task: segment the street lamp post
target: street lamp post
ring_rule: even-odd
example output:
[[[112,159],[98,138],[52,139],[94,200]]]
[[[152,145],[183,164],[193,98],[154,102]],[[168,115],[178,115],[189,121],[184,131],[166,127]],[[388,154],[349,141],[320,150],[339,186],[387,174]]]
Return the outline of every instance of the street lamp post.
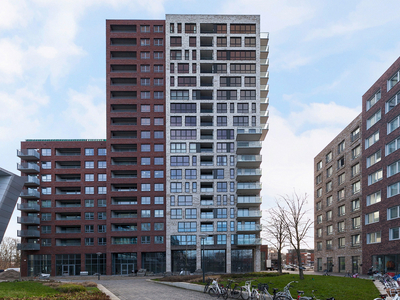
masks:
[[[98,280],[100,280],[100,275],[99,264],[100,256],[102,253],[100,252],[95,253],[97,254],[97,268]]]
[[[203,280],[203,284],[205,281],[205,272],[204,265],[205,267],[204,262],[204,241],[207,237],[207,235],[200,235],[200,236],[202,243],[203,248],[202,253],[202,264]]]

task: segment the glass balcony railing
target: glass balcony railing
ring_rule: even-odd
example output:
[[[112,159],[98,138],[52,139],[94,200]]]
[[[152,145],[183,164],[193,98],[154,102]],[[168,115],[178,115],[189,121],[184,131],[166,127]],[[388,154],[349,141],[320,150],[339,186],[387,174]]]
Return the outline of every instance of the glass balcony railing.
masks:
[[[237,231],[261,231],[262,229],[262,225],[260,224],[238,224],[237,227]]]
[[[262,203],[262,199],[261,197],[253,196],[238,196],[237,200],[237,204],[260,204]]]
[[[40,166],[34,163],[20,163],[22,164],[17,164],[17,169],[22,172],[25,173],[39,173],[40,171]]]
[[[18,230],[17,232],[17,236],[20,237],[40,237],[40,231],[38,230]]]
[[[23,216],[25,217],[17,217],[17,223],[22,224],[40,224],[40,219],[37,217],[27,216]]]
[[[24,160],[38,160],[40,159],[40,155],[38,151],[34,149],[24,149],[20,150],[17,150],[17,156],[23,159]]]
[[[237,176],[261,176],[262,174],[262,170],[260,169],[237,169]]]
[[[253,218],[251,217],[257,218],[262,217],[262,211],[256,210],[245,211],[241,211],[239,210],[237,214],[237,217],[240,218],[248,218],[246,217]]]
[[[39,199],[40,197],[40,192],[34,189],[27,189],[29,190],[24,190],[20,193],[20,197],[23,198],[35,198]]]
[[[258,182],[250,183],[243,183],[239,182],[237,185],[237,189],[239,190],[250,189],[250,190],[257,189],[262,189],[262,184]]]
[[[40,211],[40,205],[35,203],[20,203],[22,204],[17,204],[17,209],[21,211]]]
[[[17,250],[33,251],[40,250],[40,244],[36,243],[24,243],[22,244],[17,244]]]

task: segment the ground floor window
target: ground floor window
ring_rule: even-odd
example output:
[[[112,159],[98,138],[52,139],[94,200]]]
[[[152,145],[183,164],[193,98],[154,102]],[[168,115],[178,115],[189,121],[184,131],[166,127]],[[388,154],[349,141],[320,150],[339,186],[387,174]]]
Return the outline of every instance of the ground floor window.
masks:
[[[251,249],[242,249],[238,250],[231,250],[231,272],[252,272],[254,271],[254,267],[253,250]]]
[[[51,272],[51,255],[28,255],[27,265],[28,269],[28,276],[35,276],[39,274],[40,273],[50,274]]]
[[[172,257],[172,272],[188,271],[192,273],[196,270],[196,250],[174,250],[176,251],[171,251]]]
[[[338,257],[339,267],[339,272],[346,272],[345,263],[345,257]]]
[[[137,253],[113,253],[112,256],[112,275],[128,275],[130,274],[137,269]]]
[[[107,254],[103,253],[98,256],[95,252],[95,254],[85,254],[85,269],[88,273],[88,275],[93,275],[100,272],[100,274],[105,275],[106,273],[106,255]]]
[[[400,254],[393,254],[389,255],[373,255],[372,258],[372,264],[373,268],[383,273],[387,272],[399,274],[400,272]]]
[[[360,256],[352,256],[352,273],[359,273],[359,267],[361,263],[361,259]]]
[[[219,250],[202,250],[202,253],[204,257],[203,268],[204,266],[205,273],[209,272],[220,273],[225,273],[226,271],[226,251],[225,249],[221,249]]]
[[[64,254],[60,255],[56,255],[56,276],[70,276],[79,275],[81,270],[81,255],[79,254]]]
[[[323,270],[322,258],[317,258],[317,271],[322,272]]]
[[[333,263],[333,259],[332,257],[328,257],[327,260],[327,268],[328,272],[333,272],[333,265],[334,267]]]
[[[158,273],[164,273],[166,270],[166,256],[165,252],[142,252],[141,257],[142,255],[142,268],[149,272]]]

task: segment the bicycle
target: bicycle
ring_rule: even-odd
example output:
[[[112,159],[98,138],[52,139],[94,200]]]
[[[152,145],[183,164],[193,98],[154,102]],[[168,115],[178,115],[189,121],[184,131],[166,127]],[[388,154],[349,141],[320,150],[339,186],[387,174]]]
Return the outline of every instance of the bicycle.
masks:
[[[208,293],[209,288],[211,283],[212,283],[212,279],[208,278],[207,277],[205,288],[204,286],[204,291],[202,292],[207,293]]]
[[[276,288],[273,288],[273,295],[270,294],[268,290],[269,288],[268,284],[259,283],[258,286],[259,291],[260,289],[260,299],[263,300],[290,300],[290,298],[285,295],[279,294],[278,291],[280,289]]]
[[[324,272],[322,276],[330,276],[328,269],[326,269],[322,272]]]
[[[236,282],[233,288],[232,287],[233,280],[229,279],[226,288],[225,287],[226,293],[222,296],[224,296],[224,299],[226,299],[230,296],[231,298],[238,299],[241,295],[241,289],[240,287]]]
[[[256,286],[252,286],[251,283],[251,282],[255,280],[249,280],[251,281],[246,281],[244,286],[241,287],[241,297],[243,300],[252,299],[259,299],[259,293],[256,288]]]
[[[299,295],[298,298],[298,300],[320,300],[316,298],[314,294],[317,290],[312,290],[312,295],[311,297],[305,296],[299,296],[305,293],[302,291],[297,291]],[[325,300],[335,300],[334,296],[329,298]]]
[[[224,287],[219,285],[217,279],[213,279],[208,292],[210,296],[215,297],[220,297],[221,295],[223,298],[226,293],[226,291]]]
[[[283,292],[278,292],[277,295],[285,297],[286,298],[282,298],[282,299],[293,300],[295,299],[291,296],[290,289],[292,287],[291,284],[294,283],[298,283],[298,281],[292,281],[290,282],[284,287]]]

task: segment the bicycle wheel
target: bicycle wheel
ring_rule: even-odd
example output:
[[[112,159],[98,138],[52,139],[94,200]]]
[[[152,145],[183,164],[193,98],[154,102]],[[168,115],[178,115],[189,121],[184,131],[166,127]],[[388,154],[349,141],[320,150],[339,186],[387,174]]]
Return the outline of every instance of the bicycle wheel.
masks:
[[[245,300],[249,299],[249,295],[250,296],[246,289],[242,287],[241,290],[241,298],[244,300]]]
[[[221,291],[220,295],[223,299],[227,299],[228,297],[228,291],[225,287],[221,287],[220,289]]]
[[[235,299],[238,299],[241,295],[241,290],[240,286],[235,286],[233,290],[231,292],[231,297]]]
[[[217,291],[213,288],[210,288],[209,291],[209,295],[212,297],[218,297],[219,296]]]
[[[204,291],[202,292],[207,293],[209,288],[209,284],[206,284],[204,287]]]
[[[277,300],[292,300],[292,298],[286,295],[277,295],[276,298],[273,299]]]
[[[252,290],[251,297],[252,300],[256,300],[257,298],[258,292],[256,290]]]

